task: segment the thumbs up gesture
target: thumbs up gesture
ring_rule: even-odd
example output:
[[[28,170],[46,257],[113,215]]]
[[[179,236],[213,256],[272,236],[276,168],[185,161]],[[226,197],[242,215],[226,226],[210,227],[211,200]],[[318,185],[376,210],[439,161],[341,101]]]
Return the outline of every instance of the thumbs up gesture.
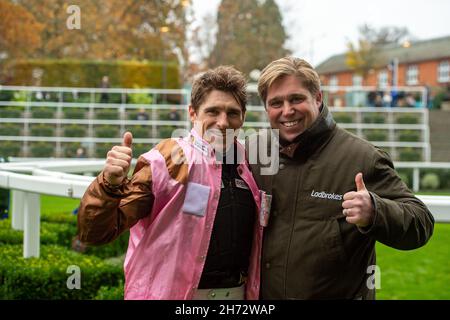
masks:
[[[103,171],[105,179],[112,185],[115,186],[120,185],[127,176],[130,166],[132,158],[132,134],[126,131],[123,137],[123,142],[121,146],[115,146],[107,153],[107,157],[105,165]]]
[[[344,216],[346,216],[346,221],[359,227],[366,227],[372,224],[375,216],[375,211],[373,206],[371,197],[364,183],[362,173],[358,173],[355,178],[355,182],[357,191],[355,193],[354,191],[346,193],[343,198],[344,202],[342,203],[343,211]]]

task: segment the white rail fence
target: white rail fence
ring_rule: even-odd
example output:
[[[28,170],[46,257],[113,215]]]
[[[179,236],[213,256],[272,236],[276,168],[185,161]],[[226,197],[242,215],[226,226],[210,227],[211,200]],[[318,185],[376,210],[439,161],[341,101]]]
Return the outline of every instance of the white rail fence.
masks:
[[[95,177],[80,174],[100,171],[104,164],[104,160],[62,160],[44,161],[40,160],[32,161],[29,158],[27,162],[0,163],[0,188],[11,189],[11,195],[12,208],[11,213],[13,229],[24,231],[23,248],[23,254],[24,258],[33,257],[39,257],[40,251],[40,194],[80,199],[89,185]],[[450,222],[450,196],[418,196],[429,208],[437,222]],[[411,163],[402,163],[400,167],[411,167],[416,169],[440,167],[429,163],[416,163],[416,167]]]
[[[20,131],[19,135],[10,130],[0,135],[0,140],[10,144],[16,142],[21,154],[26,156],[33,155],[32,149],[35,143],[42,142],[52,145],[54,154],[58,157],[69,156],[72,144],[78,143],[85,148],[90,157],[101,157],[97,152],[102,152],[104,144],[117,143],[124,132],[139,126],[142,136],[134,141],[139,144],[155,144],[165,136],[167,127],[190,129],[191,125],[187,111],[190,91],[185,89],[138,89],[116,88],[107,89],[97,88],[0,86],[0,93],[22,93],[21,97],[12,99],[21,101],[0,101],[0,111],[13,108],[20,111],[19,115],[0,116],[0,128],[13,128]],[[402,150],[417,151],[423,161],[430,161],[431,157],[430,137],[428,119],[428,110],[423,107],[419,108],[399,107],[394,108],[364,107],[333,107],[330,103],[330,110],[335,115],[351,116],[352,123],[338,123],[343,127],[370,141],[375,145],[388,150],[394,159],[401,159]],[[244,126],[248,128],[268,128],[265,110],[259,98],[255,98],[256,92],[255,86],[249,85],[249,102],[247,120]],[[373,87],[332,87],[322,86],[323,91],[331,94],[337,90],[349,93],[365,95],[377,89]],[[107,137],[100,137],[97,130],[106,125],[114,126],[120,132]],[[424,102],[425,87],[399,87],[395,90],[420,94]],[[117,111],[115,119],[99,119],[97,113],[103,109],[109,109]],[[180,114],[180,119],[175,121],[163,120],[162,115],[164,111],[175,110]],[[415,115],[418,123],[400,124],[397,120],[406,115]],[[68,126],[86,129],[83,133],[70,137],[65,132]],[[144,109],[150,120],[138,120],[131,117],[138,109]],[[33,111],[39,109],[53,109],[52,114],[37,118],[33,117]],[[132,97],[137,95],[146,95],[151,98],[151,103],[137,103]],[[81,109],[84,114],[69,118],[65,113],[69,109]],[[372,116],[382,117],[384,123],[369,123],[364,118]],[[51,131],[44,133],[32,132],[36,125],[42,125]],[[399,133],[412,132],[417,137],[410,141]],[[100,98],[101,93],[111,96],[108,102],[102,102]],[[379,132],[378,137],[373,135],[374,130]],[[380,137],[380,132],[386,133],[385,137]],[[44,98],[49,93],[50,98]],[[393,88],[384,88],[389,91]],[[368,135],[372,132],[372,138]]]

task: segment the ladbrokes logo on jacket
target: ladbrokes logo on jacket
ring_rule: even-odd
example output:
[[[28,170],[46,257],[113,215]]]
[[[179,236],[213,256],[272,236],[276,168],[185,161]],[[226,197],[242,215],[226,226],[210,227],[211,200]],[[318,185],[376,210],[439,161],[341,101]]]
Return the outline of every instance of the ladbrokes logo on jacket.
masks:
[[[312,190],[311,195],[311,197],[321,198],[324,199],[335,200],[339,201],[342,200],[343,196],[338,194],[330,193],[326,193],[325,191],[319,192]]]

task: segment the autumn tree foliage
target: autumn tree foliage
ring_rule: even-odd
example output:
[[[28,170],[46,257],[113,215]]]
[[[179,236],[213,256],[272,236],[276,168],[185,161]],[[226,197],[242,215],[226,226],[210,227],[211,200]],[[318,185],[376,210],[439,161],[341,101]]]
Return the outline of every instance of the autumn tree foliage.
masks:
[[[282,18],[278,7],[274,0],[248,0],[244,1],[222,0],[219,7],[217,18],[218,30],[215,45],[208,60],[210,66],[215,66],[223,64],[233,65],[247,74],[254,69],[260,70],[273,60],[278,59],[288,54],[288,50],[284,49],[284,44],[287,38],[282,22]]]
[[[42,24],[38,23],[34,16],[23,7],[6,0],[0,0],[0,54],[4,60],[11,57],[25,57],[31,54],[35,50],[41,46],[41,32],[43,28]]]
[[[37,31],[37,35],[41,40],[34,48],[26,53],[28,58],[70,58],[85,59],[168,60],[187,59],[185,29],[187,25],[186,12],[189,0],[158,0],[154,1],[140,0],[74,0],[69,2],[65,0],[45,0],[39,1],[17,0],[1,0],[2,3],[12,6],[14,2],[20,5],[28,15],[43,27]],[[80,7],[81,29],[69,29],[66,24],[69,14],[67,9],[71,4]],[[11,21],[14,26],[25,25],[22,20]],[[33,25],[25,28],[37,30]],[[16,46],[9,39],[10,46]],[[0,10],[4,15],[5,10]]]
[[[348,42],[347,45],[348,50],[346,54],[346,64],[353,70],[364,78],[368,75],[370,71],[378,66],[380,55],[380,49],[384,46],[392,44],[400,44],[402,41],[407,40],[412,36],[406,27],[385,26],[377,29],[365,24],[358,27],[359,37],[357,43]]]

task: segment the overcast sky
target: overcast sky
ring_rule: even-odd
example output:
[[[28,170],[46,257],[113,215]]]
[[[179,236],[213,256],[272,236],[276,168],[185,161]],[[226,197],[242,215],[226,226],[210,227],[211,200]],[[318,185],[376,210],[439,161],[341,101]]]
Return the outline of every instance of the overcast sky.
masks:
[[[450,0],[339,0],[276,0],[283,17],[283,23],[290,38],[286,45],[296,56],[303,57],[314,65],[318,64],[334,54],[343,53],[346,49],[347,40],[355,41],[358,37],[358,26],[367,23],[377,28],[388,25],[408,28],[411,34],[418,40],[450,35]],[[194,10],[199,20],[208,13],[216,14],[220,0],[193,0]]]

